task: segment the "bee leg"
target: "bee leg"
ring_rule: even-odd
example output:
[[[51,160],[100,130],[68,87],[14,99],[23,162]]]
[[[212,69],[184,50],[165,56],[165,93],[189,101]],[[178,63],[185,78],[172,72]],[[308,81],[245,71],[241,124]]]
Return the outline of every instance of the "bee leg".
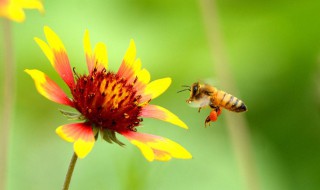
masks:
[[[206,128],[209,124],[210,127],[210,122],[212,122],[216,121],[218,116],[216,110],[212,110],[207,118],[206,118],[205,122],[205,126]]]
[[[219,106],[216,107],[217,116],[219,116],[220,115],[222,110],[221,110]]]
[[[210,126],[210,120],[211,122],[210,117],[210,115],[206,118],[205,123],[205,128],[208,126]]]
[[[205,126],[206,128],[208,124],[210,127],[210,122],[215,122],[220,114],[221,114],[221,110],[219,106],[215,106],[211,112],[210,113],[208,117],[206,118],[205,122]]]
[[[219,116],[220,115],[222,110],[221,111],[220,106],[215,106],[217,105],[210,104],[210,107],[217,112],[217,116]]]
[[[199,113],[200,113],[201,107],[199,107],[198,112]]]

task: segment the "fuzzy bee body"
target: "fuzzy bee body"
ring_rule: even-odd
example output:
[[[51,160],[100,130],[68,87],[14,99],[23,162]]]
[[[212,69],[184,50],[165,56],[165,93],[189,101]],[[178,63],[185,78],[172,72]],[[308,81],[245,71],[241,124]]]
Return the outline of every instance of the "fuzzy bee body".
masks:
[[[242,112],[247,110],[246,106],[243,101],[232,95],[221,90],[217,90],[214,92],[213,99],[213,104],[224,108],[230,111],[238,112]]]
[[[187,101],[191,106],[195,107],[199,107],[199,112],[201,108],[203,108],[209,106],[212,110],[210,114],[207,118],[205,122],[205,126],[206,125],[210,123],[210,121],[215,121],[220,113],[221,111],[220,107],[224,108],[230,111],[237,112],[242,112],[247,111],[247,108],[243,101],[232,95],[228,93],[218,89],[210,85],[206,84],[201,84],[198,82],[192,84],[192,86],[184,90],[189,90],[190,92],[190,97]]]

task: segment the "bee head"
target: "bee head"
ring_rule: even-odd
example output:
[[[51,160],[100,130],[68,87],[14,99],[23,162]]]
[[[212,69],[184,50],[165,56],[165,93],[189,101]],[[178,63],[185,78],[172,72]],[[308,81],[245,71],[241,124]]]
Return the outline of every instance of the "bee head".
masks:
[[[192,84],[190,88],[190,97],[186,102],[190,104],[192,102],[196,100],[198,98],[196,98],[199,93],[200,89],[200,85],[199,82],[196,82]]]
[[[196,82],[190,86],[185,85],[181,86],[186,88],[177,92],[179,93],[180,92],[186,91],[190,91],[190,97],[186,101],[190,106],[195,107],[204,107],[209,105],[211,100],[211,96],[213,92],[214,88],[215,87],[210,87],[209,85],[205,84],[201,84],[198,82]]]
[[[200,86],[199,82],[195,82],[197,83],[193,83],[191,87],[191,91],[190,89],[191,93],[190,97],[191,96],[192,97],[197,95],[199,91]]]
[[[187,103],[190,103],[198,99],[199,97],[198,98],[200,91],[200,83],[198,82],[193,83],[191,86],[185,85],[181,86],[186,88],[179,91],[177,92],[179,93],[185,91],[190,91],[190,95],[189,99],[186,100]]]

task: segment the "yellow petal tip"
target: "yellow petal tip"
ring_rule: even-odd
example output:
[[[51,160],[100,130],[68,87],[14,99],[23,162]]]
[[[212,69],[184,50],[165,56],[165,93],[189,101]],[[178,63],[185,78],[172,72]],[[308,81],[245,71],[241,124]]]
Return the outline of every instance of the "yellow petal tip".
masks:
[[[74,144],[74,150],[77,155],[79,158],[83,158],[87,156],[92,149],[94,145],[94,141],[85,141],[81,139],[77,140]]]
[[[74,142],[74,139],[67,136],[63,130],[63,127],[65,126],[59,126],[55,131],[57,135],[63,139],[64,140],[68,142]]]

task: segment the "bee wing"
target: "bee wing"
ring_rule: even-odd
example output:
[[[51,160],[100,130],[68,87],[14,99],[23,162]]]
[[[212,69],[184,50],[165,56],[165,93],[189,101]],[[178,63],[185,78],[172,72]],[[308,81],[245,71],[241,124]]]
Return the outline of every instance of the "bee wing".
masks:
[[[216,86],[220,84],[219,83],[217,79],[212,77],[208,78],[206,78],[199,81],[202,83],[207,84],[212,86]]]

